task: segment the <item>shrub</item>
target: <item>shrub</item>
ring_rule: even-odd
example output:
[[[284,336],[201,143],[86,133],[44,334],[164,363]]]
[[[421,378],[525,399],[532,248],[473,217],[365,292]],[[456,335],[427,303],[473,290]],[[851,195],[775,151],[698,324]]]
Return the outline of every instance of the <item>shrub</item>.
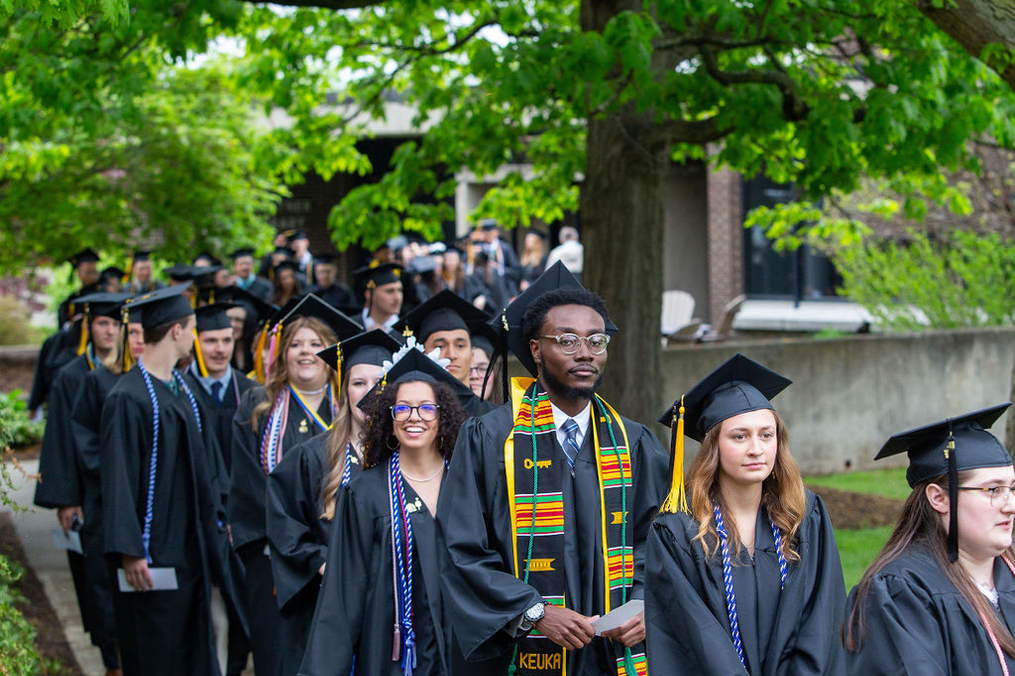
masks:
[[[10,296],[0,296],[0,345],[22,345],[37,342],[38,338],[38,331],[31,326],[30,321],[31,315],[29,309],[17,298]]]
[[[0,554],[0,673],[9,676],[34,676],[45,672],[42,659],[35,646],[35,630],[13,604],[23,599],[14,585],[24,573],[17,564]]]

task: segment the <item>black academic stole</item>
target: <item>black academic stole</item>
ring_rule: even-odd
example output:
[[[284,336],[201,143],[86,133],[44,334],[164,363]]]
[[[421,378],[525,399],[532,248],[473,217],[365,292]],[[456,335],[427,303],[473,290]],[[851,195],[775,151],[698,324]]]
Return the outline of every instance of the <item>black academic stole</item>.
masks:
[[[514,575],[539,591],[546,603],[565,607],[564,535],[565,528],[562,486],[565,464],[555,460],[554,445],[556,430],[549,398],[534,379],[516,377],[512,382],[513,429],[505,443],[505,466],[513,535]],[[604,585],[605,613],[627,601],[633,581],[633,531],[628,526],[628,505],[633,496],[633,483],[626,431],[620,417],[607,403],[597,396],[593,402],[591,431],[593,435],[600,489],[600,504],[605,580],[590,582]],[[566,675],[567,671],[567,651],[534,630],[518,643],[510,672],[522,676]],[[645,676],[647,671],[644,653],[635,655],[618,643],[613,643],[618,676]]]

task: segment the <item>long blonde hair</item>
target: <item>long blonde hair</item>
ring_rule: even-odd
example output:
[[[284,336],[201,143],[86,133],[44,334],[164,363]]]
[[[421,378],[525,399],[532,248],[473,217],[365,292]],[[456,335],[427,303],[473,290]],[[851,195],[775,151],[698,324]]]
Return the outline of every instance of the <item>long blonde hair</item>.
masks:
[[[334,517],[337,494],[342,482],[345,467],[346,449],[348,444],[351,440],[352,426],[352,413],[348,393],[348,376],[343,383],[341,395],[336,415],[332,422],[332,426],[324,441],[324,447],[329,464],[330,470],[322,482],[323,511],[320,517],[330,522]]]
[[[773,470],[763,482],[761,504],[765,506],[770,519],[784,535],[781,546],[786,560],[795,562],[801,558],[792,543],[803,521],[806,497],[800,471],[789,450],[788,432],[781,417],[773,410],[777,431],[777,451]],[[692,501],[692,513],[699,525],[695,540],[700,542],[707,556],[712,556],[718,547],[719,541],[715,523],[713,506],[717,504],[725,514],[726,510],[719,484],[720,469],[719,438],[723,423],[718,423],[707,432],[689,471],[688,484]],[[731,551],[740,554],[742,543],[735,521],[729,518],[725,524]]]
[[[303,328],[309,328],[314,331],[325,345],[330,345],[336,342],[335,335],[331,328],[321,320],[314,317],[306,317],[300,316],[295,319],[283,329],[278,349],[278,356],[273,362],[265,384],[265,397],[253,410],[251,418],[252,429],[257,433],[259,417],[271,410],[280,391],[287,385],[289,378],[286,356],[288,350],[294,339],[296,333]],[[338,374],[332,369],[328,379],[334,391],[338,391]]]
[[[960,562],[949,563],[947,549],[947,534],[938,513],[934,510],[926,495],[926,486],[936,484],[947,491],[949,486],[947,474],[914,486],[903,507],[901,516],[886,544],[862,577],[857,587],[854,604],[844,625],[842,636],[845,649],[859,653],[864,643],[866,602],[876,574],[914,545],[922,545],[928,548],[947,578],[987,624],[986,631],[992,633],[1007,656],[1015,657],[1015,640],[1004,623],[998,619],[986,598],[976,587]],[[1003,555],[1015,562],[1015,545],[1011,545]],[[969,470],[958,472],[959,484],[968,479]]]

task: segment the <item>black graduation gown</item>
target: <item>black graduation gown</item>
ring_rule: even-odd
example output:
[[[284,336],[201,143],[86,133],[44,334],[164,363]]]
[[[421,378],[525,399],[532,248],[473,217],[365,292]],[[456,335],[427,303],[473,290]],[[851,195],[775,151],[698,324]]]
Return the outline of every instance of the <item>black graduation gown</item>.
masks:
[[[92,604],[98,614],[90,630],[93,644],[103,647],[117,642],[113,600],[113,590],[116,583],[115,569],[105,557],[102,527],[100,420],[103,405],[120,376],[98,366],[84,377],[81,393],[75,404],[72,416],[78,463],[82,471],[82,505],[84,521],[81,533],[85,578]]]
[[[233,418],[244,393],[255,386],[256,382],[239,373],[235,368],[231,369],[231,378],[220,402],[216,402],[193,373],[192,368],[188,368],[184,376],[196,399],[206,423],[213,428],[222,456],[227,474],[231,473],[231,455],[232,447],[231,438],[233,431]]]
[[[269,676],[282,673],[284,645],[280,632],[282,621],[278,604],[274,596],[274,582],[267,552],[265,499],[267,478],[260,461],[260,438],[270,419],[267,412],[260,416],[256,432],[250,424],[252,411],[265,397],[264,388],[257,385],[243,395],[233,420],[232,455],[228,509],[234,547],[241,557],[245,571],[246,608],[255,667],[259,676]],[[319,434],[320,430],[306,415],[295,398],[291,396],[286,429],[281,439],[283,457],[300,444]],[[324,421],[331,422],[330,404],[325,396],[317,411]]]
[[[337,309],[345,308],[357,305],[357,300],[355,294],[347,287],[341,284],[336,283],[329,287],[325,288],[321,288],[315,285],[311,287],[310,292],[317,296],[322,300]]]
[[[72,318],[71,305],[75,302],[77,298],[100,291],[99,283],[95,283],[81,288],[76,291],[71,293],[58,307],[57,315],[58,321],[58,326],[62,327]],[[74,308],[75,313],[81,310],[78,308]]]
[[[442,587],[457,641],[463,654],[471,661],[499,658],[501,669],[506,668],[517,637],[507,633],[524,611],[542,599],[536,590],[513,575],[513,545],[504,461],[504,445],[513,424],[510,402],[481,417],[467,420],[460,432],[438,508],[438,547],[447,558],[442,564]],[[602,585],[592,583],[603,579],[604,572],[601,552],[600,493],[591,429],[586,434],[575,464],[576,476],[564,471],[565,566],[569,607],[586,616],[601,615],[605,607]],[[629,523],[634,526],[634,584],[629,598],[644,598],[645,542],[651,522],[668,488],[668,455],[645,426],[623,418],[630,448],[634,486]],[[608,639],[598,637],[582,650],[569,652],[568,675],[615,673],[615,655]],[[565,463],[563,451],[554,440],[555,460]]]
[[[60,369],[76,357],[77,343],[79,338],[78,327],[74,325],[60,330],[45,339],[40,349],[34,369],[33,382],[27,406],[29,411],[37,411],[48,399],[55,375]]]
[[[36,485],[34,502],[38,507],[55,508],[82,506],[83,478],[76,452],[76,445],[71,418],[75,403],[80,394],[83,382],[90,369],[87,356],[81,355],[76,357],[58,371],[52,385],[47,421],[42,441],[39,462],[40,479]],[[86,577],[84,555],[67,550],[67,557],[85,631],[90,633],[95,629],[100,629],[97,619],[98,615]]]
[[[254,296],[269,303],[274,290],[273,283],[266,279],[261,275],[257,275],[252,283],[245,290]]]
[[[160,429],[150,548],[151,567],[175,567],[179,589],[171,591],[115,593],[114,600],[124,674],[219,674],[210,614],[210,584],[221,585],[223,594],[233,596],[228,570],[223,558],[227,545],[224,506],[224,470],[212,429],[206,425],[200,434],[186,393],[174,394],[164,382],[152,378],[160,409]],[[142,558],[145,554],[142,539],[148,489],[153,422],[151,401],[139,368],[120,377],[103,406],[101,428],[101,464],[105,550],[120,565],[123,554]]]
[[[839,632],[845,599],[843,576],[831,523],[820,498],[807,490],[805,516],[797,535],[798,564],[790,562],[785,589],[780,591],[780,570],[771,526],[764,508],[759,509],[755,530],[755,553],[753,561],[744,547],[732,568],[742,646],[752,676],[769,676],[795,674],[834,675],[843,673],[842,649]],[[649,539],[646,572],[646,617],[649,670],[665,674],[747,674],[733,646],[726,606],[721,555],[706,558],[700,542],[691,542],[698,532],[698,524],[690,515],[668,513],[657,516]]]
[[[372,676],[403,676],[400,661],[393,661],[393,627],[395,620],[390,508],[388,494],[388,469],[386,462],[364,472],[341,491],[327,559],[327,565],[300,674],[307,676],[339,675]],[[438,562],[435,547],[433,518],[408,482],[404,481],[406,500],[416,508],[409,515],[413,530],[414,559],[413,564],[412,604],[417,651],[417,665],[412,676],[437,676],[449,673],[445,662],[446,638],[439,628],[446,627],[440,605]]]
[[[286,628],[283,674],[295,674],[300,666],[320,588],[321,578],[318,572],[327,559],[332,523],[320,517],[323,511],[323,489],[331,470],[325,446],[328,435],[321,434],[299,445],[286,455],[268,478],[266,501],[266,530],[271,553],[270,560],[276,599]],[[355,455],[351,467],[351,477],[358,476],[363,467]]]
[[[859,653],[845,652],[846,673],[867,676],[935,676],[975,674],[979,676],[999,676],[1003,673],[997,655],[973,608],[947,578],[930,551],[922,545],[913,545],[876,574],[866,601],[864,643]],[[1000,557],[994,561],[994,582],[999,598],[998,616],[1011,632],[1015,632],[1015,579]],[[1008,671],[1015,674],[1015,660],[1006,656]],[[856,603],[856,587],[847,602],[848,610]]]

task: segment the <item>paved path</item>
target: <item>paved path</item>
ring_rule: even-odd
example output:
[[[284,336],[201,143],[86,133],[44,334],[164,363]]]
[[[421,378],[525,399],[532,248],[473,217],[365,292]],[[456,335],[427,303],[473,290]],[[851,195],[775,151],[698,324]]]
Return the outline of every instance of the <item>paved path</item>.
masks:
[[[61,623],[66,637],[83,672],[88,676],[103,676],[105,672],[98,649],[92,646],[88,634],[84,633],[65,552],[54,547],[51,532],[58,525],[55,510],[38,508],[32,505],[36,482],[23,478],[16,468],[10,467],[16,488],[11,497],[20,505],[30,507],[25,511],[12,512],[7,508],[0,505],[0,511],[9,512],[31,567],[41,582],[49,601]],[[37,473],[38,460],[29,460],[22,463],[26,472]]]

